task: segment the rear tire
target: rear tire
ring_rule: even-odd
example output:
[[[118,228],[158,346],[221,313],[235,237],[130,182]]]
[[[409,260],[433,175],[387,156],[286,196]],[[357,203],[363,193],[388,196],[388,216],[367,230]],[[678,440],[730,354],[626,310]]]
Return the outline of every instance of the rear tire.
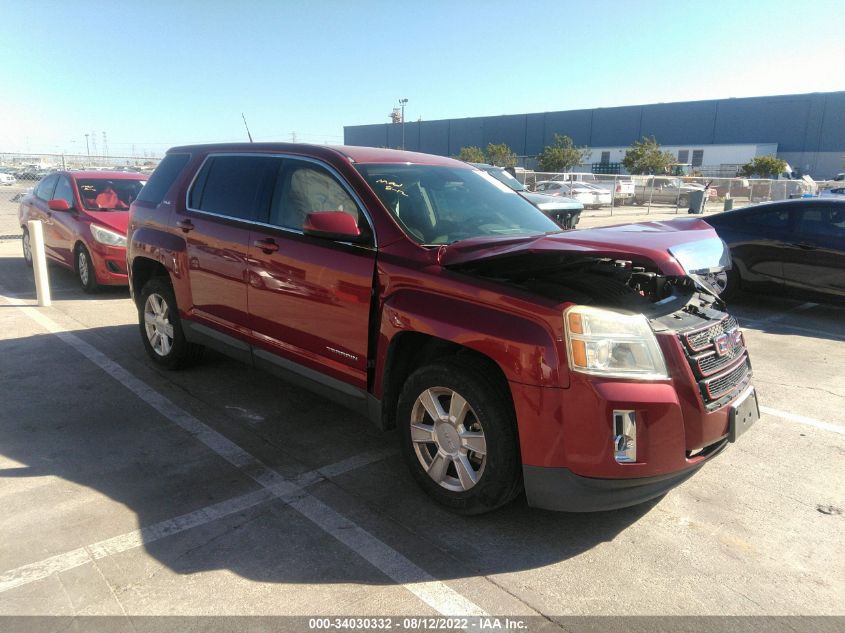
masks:
[[[202,346],[186,341],[182,327],[174,292],[168,279],[163,277],[153,277],[142,288],[139,304],[139,323],[142,340],[148,355],[157,364],[169,369],[179,369],[189,366],[199,360],[204,350]]]
[[[408,378],[400,396],[397,410],[400,450],[413,477],[429,496],[456,513],[469,515],[489,512],[511,501],[522,490],[521,467],[517,432],[512,405],[495,374],[483,363],[454,358],[420,368]]]
[[[22,244],[24,263],[29,267],[33,266],[32,252],[31,245],[30,236],[27,228],[23,227]]]
[[[98,292],[100,288],[97,282],[93,261],[86,247],[81,244],[77,246],[75,253],[75,268],[80,285],[85,292],[91,294]]]

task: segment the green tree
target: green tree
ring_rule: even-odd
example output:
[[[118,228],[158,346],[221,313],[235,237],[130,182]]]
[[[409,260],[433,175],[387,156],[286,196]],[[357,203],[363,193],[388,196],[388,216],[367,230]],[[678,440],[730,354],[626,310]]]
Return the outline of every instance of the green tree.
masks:
[[[514,167],[517,163],[517,158],[508,145],[503,143],[499,144],[488,143],[485,152],[487,162],[493,165],[504,167]]]
[[[486,163],[486,156],[481,148],[474,146],[467,147],[462,147],[457,157],[458,160],[474,163]]]
[[[640,141],[636,141],[628,148],[621,162],[630,174],[669,174],[670,166],[677,161],[671,152],[661,150],[654,137],[643,137]]]
[[[787,166],[787,162],[772,155],[755,157],[740,168],[740,175],[747,177],[757,176],[763,178],[771,178],[785,171]]]
[[[553,143],[545,147],[538,157],[538,167],[540,171],[551,172],[555,172],[570,171],[573,167],[585,163],[591,154],[591,151],[585,147],[579,148],[575,146],[571,138],[565,135],[555,134]]]

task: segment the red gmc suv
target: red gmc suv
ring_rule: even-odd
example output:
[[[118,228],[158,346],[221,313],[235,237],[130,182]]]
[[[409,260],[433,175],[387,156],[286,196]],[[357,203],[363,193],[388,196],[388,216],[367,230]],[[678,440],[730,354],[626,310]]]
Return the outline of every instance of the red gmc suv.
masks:
[[[131,207],[127,252],[131,288],[138,308],[142,340],[152,360],[171,369],[189,364],[206,345],[267,369],[355,409],[383,428],[397,427],[402,452],[415,479],[435,500],[461,513],[480,513],[504,504],[524,490],[531,505],[555,510],[590,511],[623,507],[657,497],[687,478],[760,417],[743,336],[706,280],[731,264],[725,245],[704,221],[689,219],[565,232],[518,194],[483,171],[449,158],[395,150],[258,143],[190,146],[171,149]]]

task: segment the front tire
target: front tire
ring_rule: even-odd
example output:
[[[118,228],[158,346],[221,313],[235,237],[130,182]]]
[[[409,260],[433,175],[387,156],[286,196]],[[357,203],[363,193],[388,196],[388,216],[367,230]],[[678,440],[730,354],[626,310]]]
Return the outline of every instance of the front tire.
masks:
[[[478,514],[491,511],[509,502],[522,490],[521,467],[517,434],[512,405],[492,371],[482,364],[454,359],[422,367],[409,377],[400,396],[397,409],[400,449],[413,477],[426,493],[439,503],[460,514]]]
[[[97,282],[93,261],[86,247],[80,244],[76,249],[75,262],[75,266],[78,279],[83,290],[87,293],[96,293],[99,289],[99,285]]]
[[[736,298],[739,295],[741,286],[740,276],[735,263],[734,264],[731,269],[724,272],[723,287],[718,295],[725,301],[729,301]]]
[[[161,277],[153,277],[144,286],[141,292],[139,310],[139,324],[143,343],[149,357],[156,363],[169,369],[178,369],[188,366],[199,359],[203,350],[202,346],[190,343],[184,336],[174,292],[168,279]]]

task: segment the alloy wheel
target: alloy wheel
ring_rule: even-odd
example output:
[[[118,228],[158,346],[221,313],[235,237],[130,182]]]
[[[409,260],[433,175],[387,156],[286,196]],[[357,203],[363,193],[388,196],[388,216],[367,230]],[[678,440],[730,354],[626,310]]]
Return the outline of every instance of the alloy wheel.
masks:
[[[418,396],[413,406],[411,416],[411,438],[417,458],[425,471],[433,481],[447,490],[459,492],[469,490],[481,480],[486,463],[487,446],[484,431],[473,409],[463,397],[454,390],[443,387],[428,388]]]
[[[168,355],[173,347],[174,329],[169,317],[169,308],[167,302],[161,295],[154,293],[147,297],[144,308],[144,326],[147,338],[152,348],[156,354],[163,357]]]
[[[86,255],[84,250],[80,249],[77,256],[77,264],[79,277],[83,286],[87,286],[89,282],[89,278],[90,272],[88,262],[88,258]]]
[[[720,296],[724,294],[728,286],[728,275],[724,270],[717,273],[707,273],[704,277],[705,282],[716,294]]]
[[[24,231],[22,239],[23,254],[24,258],[27,263],[32,263],[32,253],[30,237],[28,231]]]

